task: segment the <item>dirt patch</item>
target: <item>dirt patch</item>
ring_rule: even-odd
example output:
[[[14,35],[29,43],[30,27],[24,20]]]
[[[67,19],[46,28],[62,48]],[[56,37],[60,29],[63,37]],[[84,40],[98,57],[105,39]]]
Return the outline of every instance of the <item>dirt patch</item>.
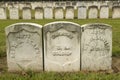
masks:
[[[120,72],[120,57],[112,57],[112,66],[113,72],[118,73],[116,72]],[[0,73],[8,71],[7,70],[7,61],[6,57],[0,57]]]
[[[7,62],[6,57],[0,57],[0,73],[7,71]]]
[[[112,68],[114,72],[120,72],[120,57],[112,57]]]

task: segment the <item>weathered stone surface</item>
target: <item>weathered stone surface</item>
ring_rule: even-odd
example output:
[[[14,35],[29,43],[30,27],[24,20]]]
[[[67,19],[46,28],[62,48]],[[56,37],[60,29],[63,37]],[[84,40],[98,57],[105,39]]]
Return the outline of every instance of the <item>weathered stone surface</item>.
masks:
[[[120,18],[120,6],[113,6],[112,11],[112,18]]]
[[[74,19],[74,7],[72,6],[68,6],[66,7],[66,11],[65,18],[68,19]]]
[[[7,18],[6,13],[6,9],[4,7],[0,7],[0,19],[6,19]]]
[[[47,19],[53,19],[53,11],[52,7],[45,7],[44,10],[44,18]]]
[[[25,4],[23,3],[19,3],[19,9],[22,10],[23,8],[24,6],[25,8]]]
[[[78,19],[86,19],[87,17],[87,11],[86,6],[79,6],[78,9]]]
[[[98,18],[98,7],[96,6],[90,6],[89,9],[88,18],[91,18],[89,19],[94,18],[92,19]]]
[[[80,26],[77,24],[70,22],[58,21],[60,22],[56,22],[50,23],[45,25],[43,29],[44,35],[44,56],[45,71],[58,71],[56,72],[64,71],[62,72],[71,71],[79,71],[80,69]]]
[[[95,23],[93,24],[87,24],[82,26],[82,30],[81,43],[81,68],[82,70],[91,71],[105,70],[109,70],[111,69],[111,65],[112,61],[111,63],[112,59],[111,61],[112,51],[112,31],[111,26],[104,24],[99,23]]]
[[[36,7],[35,10],[35,19],[43,19],[43,8],[41,7]]]
[[[19,13],[18,8],[12,7],[9,9],[10,19],[19,19]]]
[[[109,7],[105,5],[103,6],[101,6],[100,11],[100,18],[109,18]]]
[[[23,7],[23,14],[22,12],[23,19],[31,19],[31,8],[29,7]]]
[[[16,23],[18,24],[14,24],[9,26],[5,29],[7,38],[6,43],[7,41],[7,59],[8,67],[8,71],[13,72],[17,71],[30,70],[39,72],[39,71],[43,70],[43,58],[42,51],[43,53],[42,48],[42,26],[37,24],[29,23]]]
[[[55,10],[55,19],[63,19],[64,17],[63,11],[63,7],[56,7]]]

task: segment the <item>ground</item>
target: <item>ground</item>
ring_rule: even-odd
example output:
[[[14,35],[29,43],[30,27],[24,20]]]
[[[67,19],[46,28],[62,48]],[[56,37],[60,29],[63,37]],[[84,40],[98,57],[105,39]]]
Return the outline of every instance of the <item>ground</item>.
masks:
[[[112,57],[112,68],[115,73],[118,72],[120,72],[120,57]]]
[[[40,20],[36,20],[32,19],[34,20],[0,20],[0,51],[0,80],[120,80],[120,19],[94,19],[80,20],[76,19],[72,20],[65,20],[67,19],[59,20],[54,20],[56,19],[48,20],[44,20],[46,19]],[[82,71],[78,72],[70,72],[64,73],[48,72],[39,72],[41,73],[27,72],[18,73],[16,74],[7,72],[6,49],[6,45],[5,38],[6,40],[5,33],[5,27],[6,27],[12,24],[20,22],[29,22],[36,23],[42,25],[46,24],[50,22],[54,22],[52,21],[68,21],[77,23],[81,25],[89,23],[103,23],[108,24],[112,26],[113,39],[112,40],[112,67],[113,71],[107,72],[80,72]]]
[[[120,71],[120,57],[112,57],[112,68],[113,72],[111,73],[119,73]],[[7,70],[7,61],[6,57],[1,57],[0,60],[0,73],[6,72]]]

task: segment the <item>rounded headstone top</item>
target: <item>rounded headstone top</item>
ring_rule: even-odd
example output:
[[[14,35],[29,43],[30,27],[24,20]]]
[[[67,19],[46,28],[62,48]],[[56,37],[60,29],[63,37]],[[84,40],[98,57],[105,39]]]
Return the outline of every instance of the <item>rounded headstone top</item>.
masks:
[[[51,6],[47,6],[44,8],[53,8]]]
[[[63,7],[59,6],[60,7],[55,7],[55,9],[63,9]]]
[[[0,7],[0,8],[7,9],[4,7]]]
[[[112,27],[112,26],[107,24],[101,23],[91,23],[83,25],[80,27],[91,27],[91,26],[93,27],[97,27],[106,28],[106,27],[111,29]]]
[[[65,21],[55,21],[57,22],[52,22],[45,25],[43,26],[45,27],[43,27],[45,31],[43,32],[45,33],[49,31],[52,32],[57,30],[63,28],[69,31],[79,31],[77,32],[81,31],[77,28],[80,28],[80,25],[76,23]]]
[[[81,26],[79,24],[67,21],[54,21],[56,22],[51,22],[44,25],[45,26],[46,26],[54,24],[61,23],[61,24],[64,23],[75,24],[73,25]]]
[[[115,8],[120,8],[120,6],[114,6],[113,5],[112,10]]]
[[[43,9],[43,7],[35,7],[35,11],[37,9]]]
[[[78,8],[86,8],[86,6],[78,6]]]
[[[105,7],[110,7],[107,5],[101,5],[100,8]]]
[[[29,7],[23,7],[24,11],[26,9],[32,9]]]
[[[27,30],[26,29],[28,30],[27,28],[29,28],[29,30],[29,31],[33,32],[37,32],[39,31],[36,31],[40,29],[34,30],[36,28],[42,28],[42,25],[41,25],[34,23],[17,23],[13,24],[5,28],[6,35],[7,35],[11,32],[17,32],[23,29]],[[28,27],[29,25],[30,27]]]
[[[72,6],[66,6],[66,8],[75,8]]]
[[[89,5],[89,10],[90,8],[94,8],[98,9],[98,6],[94,5],[90,6]]]

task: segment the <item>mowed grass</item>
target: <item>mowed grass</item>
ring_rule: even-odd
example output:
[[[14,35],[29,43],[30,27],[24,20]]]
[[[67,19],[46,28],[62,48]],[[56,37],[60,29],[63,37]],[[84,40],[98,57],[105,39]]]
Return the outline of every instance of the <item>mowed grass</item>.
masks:
[[[120,80],[120,75],[118,73],[114,74],[110,74],[100,73],[89,73],[77,72],[73,72],[69,73],[71,72],[63,73],[65,72],[60,73],[54,72],[45,72],[37,73],[29,72],[29,73],[25,75],[21,74],[12,74],[14,73],[10,74],[12,73],[7,73],[3,75],[0,75],[0,80]]]
[[[120,74],[118,73],[113,74],[115,73],[108,74],[106,73],[87,73],[79,72],[75,72],[69,73],[71,72],[65,73],[50,72],[46,72],[36,73],[30,71],[17,74],[12,73],[12,74],[7,72],[6,70],[5,72],[1,73],[0,71],[0,80],[120,80]],[[77,23],[81,25],[91,23],[103,23],[111,25],[113,30],[113,41],[112,41],[113,43],[112,56],[116,56],[119,57],[120,55],[120,19],[94,19],[78,20],[79,19],[69,20],[66,19],[62,20],[51,19],[36,20],[32,19],[34,20],[0,20],[0,57],[5,57],[6,55],[6,44],[5,27],[6,27],[12,24],[21,22],[36,23],[42,25],[46,24],[50,22],[59,21],[68,21]]]
[[[35,23],[42,25],[46,24],[50,22],[59,21],[68,21],[77,23],[81,25],[91,23],[103,23],[111,25],[113,30],[113,42],[112,40],[113,44],[113,45],[112,49],[113,47],[112,54],[114,56],[120,56],[120,19],[94,19],[80,20],[76,19],[72,20],[68,20],[66,19],[62,20],[50,19],[52,20],[48,19],[49,20],[45,19],[41,20],[36,20],[32,19],[34,20],[0,20],[0,57],[7,55],[6,54],[6,47],[5,43],[6,43],[5,31],[5,27],[6,27],[12,24],[20,22],[26,22],[30,23],[28,22]]]

